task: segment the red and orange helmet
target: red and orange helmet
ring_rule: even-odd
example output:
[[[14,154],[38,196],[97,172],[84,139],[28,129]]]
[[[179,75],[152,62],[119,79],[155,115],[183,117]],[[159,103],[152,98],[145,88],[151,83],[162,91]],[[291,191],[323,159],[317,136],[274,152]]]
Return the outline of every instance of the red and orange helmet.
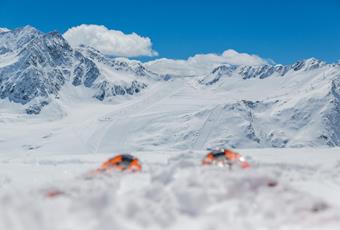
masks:
[[[131,155],[127,154],[122,154],[114,157],[104,162],[97,170],[97,171],[102,172],[121,171],[127,171],[134,172],[141,171],[142,167],[138,159],[135,157]]]
[[[222,165],[220,166],[230,165],[228,166],[236,165],[240,166],[242,168],[248,168],[251,166],[250,165],[240,154],[229,149],[217,149],[210,152],[203,158],[202,163],[204,165]]]

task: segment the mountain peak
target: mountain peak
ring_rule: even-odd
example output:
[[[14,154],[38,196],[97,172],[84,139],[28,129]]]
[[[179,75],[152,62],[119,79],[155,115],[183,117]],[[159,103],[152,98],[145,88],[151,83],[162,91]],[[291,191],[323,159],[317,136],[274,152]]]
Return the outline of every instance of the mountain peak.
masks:
[[[213,70],[211,73],[214,74],[219,74],[224,75],[222,74],[231,73],[229,72],[235,70],[236,66],[231,65],[227,64],[222,64],[224,65],[221,65],[217,67],[214,69]]]
[[[0,27],[0,33],[3,33],[11,31],[7,28],[4,28]]]
[[[310,59],[306,59],[298,61],[292,65],[291,64],[291,69],[293,69],[295,71],[303,70],[306,71],[317,69],[326,65],[327,63],[321,60],[314,58],[308,58]]]
[[[20,29],[27,31],[38,31],[36,28],[30,25],[27,25],[23,27]]]
[[[1,37],[2,36],[6,36],[7,43],[9,41],[7,40],[11,40],[15,38],[16,38],[17,41],[19,38],[20,37],[35,34],[42,34],[42,32],[41,32],[35,28],[29,25],[26,26],[17,28],[13,30],[10,30],[6,28],[0,28]]]
[[[37,34],[43,33],[39,31],[39,30],[32,26],[28,25],[25,25],[27,26],[17,28],[14,30],[11,31],[15,33],[26,34],[35,34],[39,33]]]

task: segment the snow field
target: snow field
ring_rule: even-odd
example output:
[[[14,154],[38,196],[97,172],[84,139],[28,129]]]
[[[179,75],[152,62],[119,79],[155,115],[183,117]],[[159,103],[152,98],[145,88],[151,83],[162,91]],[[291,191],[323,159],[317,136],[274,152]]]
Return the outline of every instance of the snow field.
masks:
[[[79,229],[189,229],[338,229],[340,222],[340,204],[331,200],[337,200],[340,183],[338,179],[334,177],[339,171],[340,158],[335,150],[311,151],[307,150],[279,150],[266,149],[262,150],[243,150],[244,154],[251,157],[255,166],[249,170],[238,170],[230,171],[226,168],[212,167],[201,167],[200,162],[204,152],[138,152],[134,154],[143,161],[143,172],[134,174],[124,173],[115,173],[108,175],[93,175],[92,171],[104,160],[108,158],[107,154],[92,155],[28,156],[21,158],[3,159],[1,162],[0,185],[0,229],[16,230],[21,229],[31,230],[48,229],[54,230]],[[49,198],[45,195],[50,191],[62,191],[62,195]],[[17,171],[16,175],[3,169],[6,165]],[[310,154],[314,160],[308,162],[300,161]],[[16,178],[25,178],[26,185]],[[318,190],[324,183],[330,186]],[[315,191],[311,193],[309,185],[313,185]],[[290,162],[294,155],[297,155],[294,162]]]

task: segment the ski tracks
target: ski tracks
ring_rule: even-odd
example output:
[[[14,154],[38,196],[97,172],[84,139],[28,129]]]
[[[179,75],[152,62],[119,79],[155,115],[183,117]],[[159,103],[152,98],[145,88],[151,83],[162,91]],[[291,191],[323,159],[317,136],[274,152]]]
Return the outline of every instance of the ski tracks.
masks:
[[[187,83],[183,80],[176,80],[168,84],[164,84],[155,91],[147,95],[124,108],[117,112],[110,113],[104,116],[102,122],[106,122],[99,129],[95,131],[91,138],[91,139],[95,140],[97,135],[101,136],[95,142],[95,153],[97,153],[103,149],[101,149],[105,141],[111,147],[117,148],[121,151],[126,151],[127,150],[126,146],[127,138],[129,135],[131,127],[133,121],[130,122],[129,120],[132,115],[135,116],[141,114],[153,105],[158,103],[172,96],[180,91]]]
[[[220,118],[221,114],[223,110],[223,106],[221,105],[214,106],[216,107],[212,109],[207,118],[198,132],[197,137],[192,146],[194,150],[202,150],[205,146],[205,145],[214,129]]]

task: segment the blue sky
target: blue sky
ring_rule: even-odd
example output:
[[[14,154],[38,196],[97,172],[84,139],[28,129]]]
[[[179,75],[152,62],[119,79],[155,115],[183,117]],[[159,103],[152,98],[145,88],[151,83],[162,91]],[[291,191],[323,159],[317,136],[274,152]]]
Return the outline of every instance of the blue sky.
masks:
[[[128,33],[134,32],[151,38],[154,50],[158,51],[160,57],[177,58],[186,58],[198,53],[221,53],[227,49],[231,49],[252,54],[257,54],[265,58],[270,58],[279,63],[289,64],[299,59],[314,57],[330,62],[334,62],[340,59],[340,0],[309,1],[305,0],[287,1],[251,0],[229,1],[216,0],[202,1],[181,1],[177,0],[167,1],[150,1],[145,0],[111,1],[107,0],[83,1],[60,0],[47,2],[42,0],[1,0],[0,7],[0,27],[14,28],[29,24],[45,32],[56,30],[64,33],[68,28],[82,24],[97,24]]]

